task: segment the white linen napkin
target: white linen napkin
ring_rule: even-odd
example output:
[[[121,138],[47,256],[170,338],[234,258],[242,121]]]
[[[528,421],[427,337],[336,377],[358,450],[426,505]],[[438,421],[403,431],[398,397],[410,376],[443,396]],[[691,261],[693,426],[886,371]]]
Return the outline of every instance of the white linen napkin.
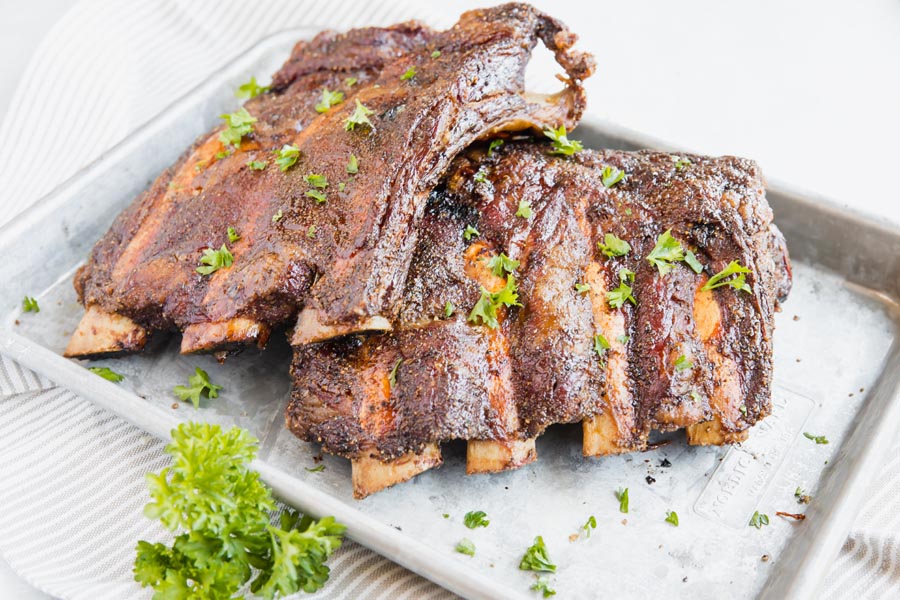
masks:
[[[281,0],[246,2],[216,0],[169,0],[150,2],[87,0],[77,4],[52,29],[32,59],[2,124],[4,142],[0,146],[0,225],[104,152],[223,64],[223,60],[273,32],[290,27],[310,25],[341,29],[417,18],[436,26],[446,26],[456,18],[455,10],[436,12],[424,3]],[[131,571],[136,539],[162,539],[167,532],[141,514],[147,500],[144,473],[160,470],[168,462],[162,443],[101,408],[0,356],[0,541],[0,553],[21,576],[46,593],[66,599],[118,599],[150,597],[133,582]],[[875,598],[900,595],[900,451],[894,452],[878,488],[871,490],[870,499],[827,579],[825,598]],[[331,559],[332,581],[314,598],[451,598],[451,593],[350,541]]]

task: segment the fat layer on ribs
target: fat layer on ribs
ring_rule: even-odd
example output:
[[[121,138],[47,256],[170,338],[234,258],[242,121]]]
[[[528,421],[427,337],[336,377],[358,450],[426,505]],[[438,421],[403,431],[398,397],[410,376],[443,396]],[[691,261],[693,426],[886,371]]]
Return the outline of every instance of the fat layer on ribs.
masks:
[[[245,107],[257,121],[232,152],[219,141],[220,128],[201,138],[113,223],[75,279],[75,287],[87,311],[66,352],[69,357],[88,357],[140,350],[153,330],[183,330],[182,352],[221,350],[247,343],[264,345],[271,329],[300,313],[294,337],[299,344],[365,330],[389,330],[417,238],[418,224],[429,193],[454,157],[475,140],[508,130],[538,130],[562,124],[572,129],[582,114],[586,98],[580,82],[594,70],[592,57],[571,49],[576,37],[557,21],[524,4],[511,4],[465,13],[452,29],[438,32],[417,23],[323,34],[297,44],[285,65],[274,75],[271,90],[247,102]],[[524,73],[531,51],[540,40],[554,53],[566,74],[563,91],[547,97],[524,93]],[[204,249],[219,249],[224,242],[234,256],[234,264],[205,277],[195,272]],[[284,173],[274,163],[274,152],[288,143],[300,149],[297,162]],[[318,112],[323,90],[341,92],[344,101]],[[344,128],[359,104],[369,110],[368,123]],[[328,187],[316,187],[304,178],[312,173],[326,177]],[[358,174],[347,173],[351,154],[358,161]],[[227,227],[234,227],[241,239],[229,243]],[[250,161],[268,164],[261,171],[247,168]],[[306,192],[325,194],[321,204]]]
[[[296,346],[292,369],[294,389],[286,414],[289,429],[305,440],[320,442],[326,451],[352,458],[355,494],[362,497],[440,463],[439,442],[452,439],[468,439],[468,473],[513,469],[535,459],[534,439],[551,424],[583,422],[583,454],[595,456],[646,449],[650,432],[685,428],[691,444],[722,444],[743,440],[749,427],[770,412],[773,314],[790,289],[790,267],[784,242],[772,219],[758,166],[749,160],[646,152],[584,151],[571,158],[553,156],[548,145],[512,142],[490,153],[478,148],[459,158],[428,200],[404,291],[389,333],[349,336],[319,344]],[[505,288],[507,274],[490,261],[502,253],[520,264],[513,270],[521,306],[499,308],[495,329],[466,319],[483,293]],[[700,274],[678,261],[665,276],[647,259],[661,234],[668,231],[704,265]],[[733,260],[750,269],[747,292],[727,286],[704,292],[703,285]],[[631,245],[625,256],[607,256],[598,245],[610,233]],[[606,293],[628,284],[634,299],[614,309]],[[624,170],[625,178],[608,188],[602,180]]]

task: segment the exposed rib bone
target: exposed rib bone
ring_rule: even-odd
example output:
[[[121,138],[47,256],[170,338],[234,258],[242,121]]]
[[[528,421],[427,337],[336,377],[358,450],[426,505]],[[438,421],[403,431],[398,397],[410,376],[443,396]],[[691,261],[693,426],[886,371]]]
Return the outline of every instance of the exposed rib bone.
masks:
[[[694,317],[696,332],[713,367],[713,375],[716,382],[709,403],[714,415],[711,420],[691,425],[686,428],[688,442],[692,445],[719,445],[738,442],[746,439],[748,431],[730,432],[723,425],[723,418],[732,421],[740,417],[741,389],[738,379],[739,368],[735,362],[719,352],[716,341],[722,333],[721,318],[721,311],[712,290],[702,291],[706,278],[697,287],[694,298]]]
[[[390,331],[392,327],[389,320],[381,316],[375,316],[369,317],[363,321],[356,322],[344,326],[324,323],[320,320],[318,311],[310,309],[301,312],[299,319],[291,339],[291,343],[294,347],[331,339],[355,332],[366,331],[373,332],[382,331]]]
[[[427,444],[419,454],[411,452],[398,458],[388,461],[384,461],[376,455],[371,454],[352,460],[352,478],[355,498],[360,499],[398,483],[404,482],[425,471],[442,464],[441,450],[437,444]]]
[[[466,474],[498,472],[518,468],[537,459],[534,440],[468,440]],[[499,363],[491,370],[497,373],[492,377],[489,393],[492,408],[505,417],[505,423],[508,431],[515,432],[518,428],[519,420],[513,396],[510,365],[507,359],[509,355],[509,343],[500,327],[489,331],[491,352],[486,356],[486,360]],[[492,293],[505,287],[504,279],[493,274],[487,264],[495,254],[485,242],[477,241],[469,246],[465,254],[465,273]],[[502,321],[505,315],[500,314],[497,321]]]
[[[63,356],[71,358],[98,358],[107,356],[140,351],[145,345],[148,338],[147,331],[129,318],[122,315],[106,312],[95,306],[90,306],[86,312],[71,338]]]
[[[628,387],[627,359],[626,348],[619,337],[626,333],[624,311],[611,309],[606,301],[607,276],[597,262],[590,262],[585,273],[585,280],[591,287],[588,292],[591,303],[594,322],[598,332],[602,333],[611,346],[606,353],[606,400],[603,412],[583,421],[583,456],[600,456],[627,452],[634,449],[630,442],[635,420],[631,391]]]
[[[216,351],[233,346],[242,346],[246,344],[254,343],[261,348],[265,348],[271,329],[265,324],[251,319],[238,317],[230,320],[216,323],[200,323],[189,325],[184,331],[181,346],[181,354]]]
[[[496,441],[470,440],[467,445],[467,459],[466,470],[467,474],[486,473],[494,473],[521,467],[534,461],[537,457],[534,437],[526,440]]]

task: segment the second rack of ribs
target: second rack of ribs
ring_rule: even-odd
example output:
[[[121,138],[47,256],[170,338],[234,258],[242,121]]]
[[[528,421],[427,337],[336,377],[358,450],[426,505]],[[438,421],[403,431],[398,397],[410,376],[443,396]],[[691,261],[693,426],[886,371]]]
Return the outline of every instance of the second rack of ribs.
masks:
[[[743,440],[749,428],[770,412],[773,313],[790,289],[790,270],[783,239],[773,223],[758,168],[753,161],[645,152],[585,151],[570,159],[550,155],[550,145],[514,142],[490,153],[476,148],[456,161],[442,186],[430,196],[393,332],[296,346],[292,372],[295,388],[287,413],[288,426],[301,438],[322,443],[325,450],[353,459],[356,494],[362,496],[440,463],[439,442],[452,439],[469,439],[468,472],[496,471],[520,466],[535,458],[534,439],[552,424],[583,422],[583,454],[593,456],[644,449],[650,432],[685,428],[691,444],[721,444]],[[483,292],[501,290],[507,281],[488,265],[500,252],[515,260],[520,306],[501,307],[495,329],[467,318]],[[700,274],[680,262],[665,276],[646,258],[666,230],[705,265]],[[703,291],[705,282],[735,259],[748,269],[749,292],[727,287]],[[605,293],[619,286],[621,269],[633,271],[632,294],[637,300],[613,309]],[[606,257],[598,246],[608,232],[628,242],[632,249],[624,256]],[[606,165],[625,171],[626,178],[609,189],[601,183]],[[530,203],[531,217],[516,216],[521,202]],[[402,473],[391,472],[393,460],[403,466]],[[594,347],[599,334],[610,347]]]

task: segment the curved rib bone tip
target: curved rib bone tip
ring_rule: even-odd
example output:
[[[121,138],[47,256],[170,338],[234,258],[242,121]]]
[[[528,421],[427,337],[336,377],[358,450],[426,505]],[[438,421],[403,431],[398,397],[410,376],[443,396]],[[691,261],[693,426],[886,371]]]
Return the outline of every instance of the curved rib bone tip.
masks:
[[[467,446],[467,459],[466,470],[467,474],[488,473],[494,473],[519,468],[536,460],[535,437],[524,440],[501,441],[485,440],[469,440]]]
[[[270,330],[268,325],[249,318],[238,317],[230,320],[213,323],[197,323],[190,325],[184,329],[180,352],[184,354],[215,351],[225,349],[231,346],[239,346],[254,343],[260,348],[264,348],[269,338]]]
[[[385,461],[372,454],[366,455],[352,460],[352,479],[355,498],[360,499],[386,488],[408,480],[425,471],[442,464],[441,450],[437,444],[432,443],[425,446],[421,452],[417,453],[411,452],[392,460]]]
[[[355,322],[344,324],[331,324],[321,321],[319,311],[311,309],[301,311],[296,327],[291,337],[291,345],[298,346],[324,341],[345,335],[370,331],[390,331],[392,326],[389,320],[382,316],[370,316]]]
[[[96,306],[89,306],[70,340],[63,356],[70,358],[95,358],[139,351],[143,349],[148,339],[147,330],[129,318],[120,314],[106,312]]]

